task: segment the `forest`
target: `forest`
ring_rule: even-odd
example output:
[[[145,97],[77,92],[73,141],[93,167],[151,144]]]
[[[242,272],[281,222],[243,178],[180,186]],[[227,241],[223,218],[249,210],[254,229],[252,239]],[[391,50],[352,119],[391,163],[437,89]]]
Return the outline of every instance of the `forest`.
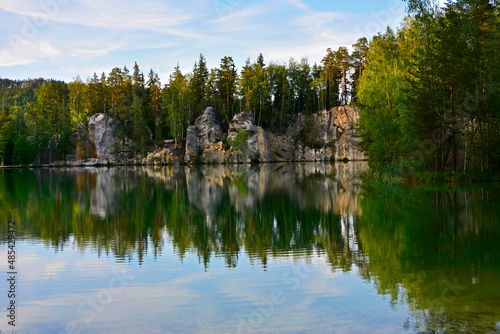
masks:
[[[63,159],[77,149],[71,137],[79,123],[85,124],[87,117],[100,113],[114,115],[132,125],[123,130],[122,134],[140,144],[141,152],[170,138],[183,139],[187,129],[208,105],[215,107],[226,123],[238,112],[253,112],[256,124],[275,132],[283,131],[294,116],[300,113],[309,114],[338,105],[356,104],[360,113],[359,130],[362,147],[373,166],[401,174],[423,171],[491,171],[500,168],[499,58],[500,38],[498,7],[496,1],[478,0],[461,0],[449,2],[442,9],[428,1],[410,0],[408,4],[408,15],[396,31],[389,28],[369,39],[362,37],[350,48],[327,49],[321,63],[309,64],[307,57],[298,61],[291,58],[288,63],[266,62],[262,54],[238,68],[231,56],[222,57],[219,67],[208,69],[205,57],[201,53],[190,72],[183,72],[177,64],[166,83],[162,83],[153,69],[143,72],[136,62],[130,71],[126,66],[113,68],[109,73],[94,74],[83,81],[78,75],[71,83],[41,79],[19,81],[0,78],[0,156],[3,165],[23,165]]]
[[[442,9],[428,1],[409,1],[409,8],[411,15],[406,18],[397,31],[389,30],[372,38],[366,58],[367,64],[358,86],[360,117],[359,125],[362,147],[368,155],[370,161],[397,175],[406,175],[421,171],[498,171],[500,166],[500,85],[500,44],[499,13],[496,1],[472,0],[451,1]]]

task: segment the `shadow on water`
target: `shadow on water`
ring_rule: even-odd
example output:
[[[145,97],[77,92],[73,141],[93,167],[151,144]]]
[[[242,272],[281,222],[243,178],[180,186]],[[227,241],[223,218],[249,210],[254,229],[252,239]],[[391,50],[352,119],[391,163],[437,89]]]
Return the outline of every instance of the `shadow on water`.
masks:
[[[82,249],[92,248],[100,256],[104,254],[115,257],[117,261],[142,261],[148,255],[161,256],[165,242],[172,244],[180,261],[189,253],[196,254],[207,271],[214,257],[222,257],[229,268],[237,267],[239,259],[244,254],[252,263],[267,267],[270,258],[307,258],[321,253],[334,271],[354,272],[373,284],[379,294],[386,295],[393,305],[406,305],[411,313],[405,326],[407,330],[425,332],[498,332],[500,317],[500,217],[500,192],[497,186],[443,188],[405,187],[392,194],[382,193],[360,181],[358,174],[367,168],[362,162],[343,164],[280,164],[185,167],[143,168],[28,170],[0,170],[0,207],[1,225],[11,218],[18,221],[18,238],[41,242],[61,252],[72,242]],[[6,228],[2,227],[0,237],[4,244],[6,239]]]

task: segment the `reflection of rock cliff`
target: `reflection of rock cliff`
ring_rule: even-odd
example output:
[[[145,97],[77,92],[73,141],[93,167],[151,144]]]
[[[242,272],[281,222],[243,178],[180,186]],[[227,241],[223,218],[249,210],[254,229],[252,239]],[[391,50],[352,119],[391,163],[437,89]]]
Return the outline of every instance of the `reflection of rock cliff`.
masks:
[[[106,219],[106,217],[112,216],[116,209],[116,194],[117,190],[116,187],[115,178],[116,170],[110,169],[103,173],[97,173],[96,176],[95,188],[91,191],[90,198],[90,214],[97,217],[101,219]]]
[[[289,164],[268,164],[257,167],[249,165],[223,166],[209,166],[203,167],[198,171],[192,168],[186,168],[186,180],[190,203],[212,218],[216,217],[219,209],[230,203],[239,212],[243,214],[255,210],[257,203],[264,201],[267,197],[277,193],[285,193],[302,209],[312,207],[324,213],[332,213],[338,215],[359,215],[358,195],[360,186],[359,178],[355,176],[367,168],[366,162],[352,162],[334,165],[319,163]]]
[[[77,170],[78,183],[90,201],[81,203],[82,207],[89,205],[89,214],[104,219],[111,216],[117,211],[118,199],[121,193],[140,187],[141,182],[133,182],[143,177],[159,181],[162,188],[174,192],[186,188],[189,205],[204,213],[209,221],[217,219],[230,204],[236,211],[244,215],[255,213],[260,204],[275,196],[286,196],[302,210],[312,208],[321,212],[338,215],[351,215],[358,216],[360,212],[358,197],[361,182],[357,176],[367,168],[366,162],[358,162],[338,163],[334,165],[329,163],[303,163],[289,164],[285,163],[254,165],[246,164],[203,166],[168,166],[153,168],[140,167],[128,168],[86,168]]]

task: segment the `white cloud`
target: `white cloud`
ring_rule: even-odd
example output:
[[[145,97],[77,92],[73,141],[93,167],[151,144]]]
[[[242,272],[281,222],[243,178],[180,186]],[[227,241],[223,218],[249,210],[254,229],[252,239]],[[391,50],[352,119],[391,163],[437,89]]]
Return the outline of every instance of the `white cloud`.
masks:
[[[14,55],[7,50],[3,49],[5,50],[0,50],[0,67],[10,67],[15,66],[26,65],[34,63],[36,60],[32,58],[28,57],[18,56]]]
[[[291,57],[298,59],[307,56],[311,63],[320,62],[328,47],[335,49],[342,45],[350,47],[361,36],[369,37],[378,31],[383,31],[388,24],[395,26],[404,15],[404,9],[397,13],[389,11],[389,7],[373,14],[312,9],[305,0],[242,1],[222,0],[195,0],[179,2],[148,0],[139,2],[130,0],[22,0],[15,2],[8,0],[0,0],[0,27],[9,33],[0,38],[0,63],[4,70],[17,65],[11,72],[15,77],[27,72],[31,76],[45,75],[50,71],[55,72],[49,76],[70,80],[78,74],[85,77],[100,69],[110,71],[112,67],[137,62],[143,68],[152,68],[161,74],[164,82],[178,61],[184,73],[190,71],[199,54],[204,53],[210,66],[217,66],[220,57],[232,55],[239,68],[247,57],[255,58],[261,51],[267,60],[286,61]],[[7,36],[19,36],[24,42],[14,46]],[[225,4],[224,10],[217,8],[217,4]],[[83,72],[70,73],[76,69]]]
[[[48,43],[42,42],[40,42],[39,45],[39,49],[43,55],[48,56],[60,56],[61,54],[60,50],[59,50]]]
[[[22,39],[14,45],[8,44],[6,48],[0,50],[0,66],[4,67],[26,65],[38,62],[46,58],[51,57],[61,56],[62,52],[49,41],[31,41]]]

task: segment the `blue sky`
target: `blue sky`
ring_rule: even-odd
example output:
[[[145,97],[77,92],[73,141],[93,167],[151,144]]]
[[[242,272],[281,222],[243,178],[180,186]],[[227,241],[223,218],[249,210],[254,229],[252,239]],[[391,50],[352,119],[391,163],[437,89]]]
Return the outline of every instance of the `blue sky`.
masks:
[[[370,37],[389,26],[396,28],[405,15],[404,4],[402,0],[383,0],[379,1],[361,0],[342,1],[304,0],[272,0],[268,1],[250,0],[148,0],[142,1],[116,0],[0,0],[0,77],[18,79],[41,77],[70,81],[79,74],[83,80],[95,73],[110,72],[111,68],[127,66],[131,70],[136,60],[145,74],[151,68],[160,74],[163,84],[178,62],[183,72],[190,72],[200,53],[204,54],[210,67],[216,67],[223,56],[232,56],[239,69],[247,58],[255,59],[261,51],[266,61],[287,62],[291,56],[297,60],[306,56],[311,63],[320,62],[328,47],[335,49],[341,46],[350,46],[363,36]]]

